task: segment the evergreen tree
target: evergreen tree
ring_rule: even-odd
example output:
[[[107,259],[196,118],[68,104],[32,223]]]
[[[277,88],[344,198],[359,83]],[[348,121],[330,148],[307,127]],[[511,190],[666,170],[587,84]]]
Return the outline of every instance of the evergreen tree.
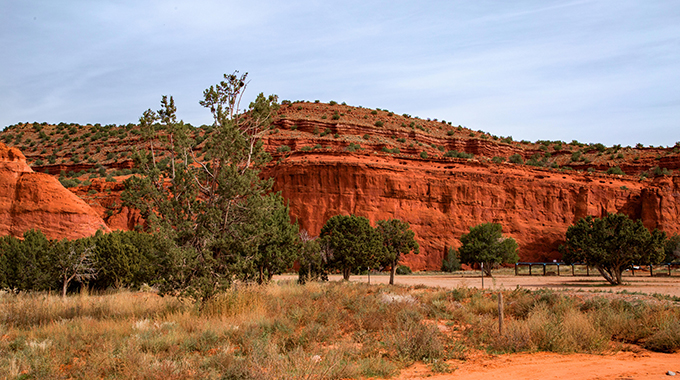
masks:
[[[364,217],[352,215],[337,215],[327,220],[321,231],[320,237],[323,239],[323,243],[328,245],[328,262],[330,267],[341,271],[344,280],[349,280],[351,272],[367,268],[375,268],[383,258],[385,253],[381,236],[370,224],[369,220]]]
[[[490,277],[493,264],[508,263],[516,263],[519,259],[517,252],[518,245],[514,239],[502,235],[502,226],[497,223],[484,223],[470,228],[470,233],[462,235],[460,240],[462,244],[459,250],[460,261],[467,264],[480,263],[484,263],[484,273]]]
[[[394,276],[402,256],[411,252],[419,254],[419,245],[415,240],[415,234],[410,228],[409,223],[396,219],[391,219],[378,221],[376,229],[380,233],[385,249],[385,253],[383,257],[382,264],[391,267],[389,284],[394,285]]]
[[[264,150],[260,137],[269,126],[277,105],[275,96],[265,97],[262,93],[250,104],[248,113],[241,113],[240,104],[246,85],[246,75],[235,73],[224,76],[224,81],[204,91],[204,99],[199,103],[211,111],[214,121],[211,134],[202,152],[196,151],[190,137],[191,127],[176,119],[176,108],[172,97],[163,97],[159,113],[147,112],[142,116],[141,124],[153,124],[156,118],[161,122],[156,130],[165,138],[158,138],[158,145],[170,153],[168,165],[160,165],[146,153],[138,154],[136,158],[142,175],[131,177],[127,182],[123,198],[126,205],[139,209],[148,222],[150,230],[166,240],[165,257],[160,261],[164,279],[161,290],[165,292],[179,292],[205,302],[221,290],[229,286],[232,281],[255,267],[254,261],[260,253],[258,241],[263,238],[252,224],[253,219],[268,202],[262,200],[271,189],[271,181],[261,179],[258,172],[270,158]]]
[[[602,218],[595,218],[591,216],[580,219],[576,224],[569,227],[566,234],[566,243],[560,247],[565,263],[571,263],[580,262],[595,267],[607,281],[614,285],[622,284],[622,272],[633,264],[655,264],[663,261],[665,254],[664,250],[665,234],[655,229],[652,233],[642,224],[641,220],[633,221],[625,214],[609,214]]]

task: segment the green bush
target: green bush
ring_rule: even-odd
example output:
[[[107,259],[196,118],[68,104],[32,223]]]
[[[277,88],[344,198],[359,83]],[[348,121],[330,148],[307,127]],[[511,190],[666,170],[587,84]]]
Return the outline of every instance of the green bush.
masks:
[[[426,151],[421,151],[420,156],[421,158],[426,159],[428,158],[428,155]]]
[[[290,152],[291,150],[291,148],[290,147],[286,145],[282,145],[277,148],[277,152],[281,153]]]
[[[412,274],[412,272],[411,268],[406,265],[399,265],[396,269],[396,274],[403,275],[407,275]]]
[[[624,173],[623,170],[617,166],[616,166],[609,168],[606,172],[607,174],[624,175],[625,175],[625,171]]]
[[[383,127],[384,125],[385,124],[381,121],[377,121],[373,124],[377,127]]]
[[[461,270],[462,268],[457,252],[454,248],[449,248],[448,252],[445,258],[442,263],[442,271],[447,272],[452,272]]]
[[[524,162],[524,161],[521,155],[517,153],[515,153],[509,157],[509,162],[516,164],[523,164]]]

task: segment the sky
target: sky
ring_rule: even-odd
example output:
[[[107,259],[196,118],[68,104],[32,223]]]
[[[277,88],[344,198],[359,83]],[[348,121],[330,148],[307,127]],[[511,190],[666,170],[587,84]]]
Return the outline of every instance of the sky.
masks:
[[[280,100],[332,101],[443,120],[517,140],[556,140],[629,145],[673,146],[680,138],[680,0],[623,0],[565,1],[550,0],[346,1],[204,0],[183,1],[71,0],[0,0],[0,128],[20,122],[135,124],[145,109],[159,110],[161,95],[173,95],[181,119],[194,125],[211,124],[211,113],[199,105],[204,90],[235,70],[250,73],[245,100],[252,101],[260,92],[278,95]]]

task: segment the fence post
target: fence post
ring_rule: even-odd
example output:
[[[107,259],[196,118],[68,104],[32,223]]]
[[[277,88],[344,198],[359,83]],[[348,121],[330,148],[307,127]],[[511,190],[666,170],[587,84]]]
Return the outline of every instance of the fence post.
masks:
[[[543,263],[543,276],[547,275],[546,274],[546,265],[547,264]]]
[[[653,265],[651,264],[649,264],[650,272],[650,277],[653,277]]]
[[[481,288],[484,289],[484,264],[485,263],[481,262]]]
[[[515,276],[519,275],[518,274],[518,263],[515,263]]]
[[[502,292],[499,292],[498,304],[499,318],[499,334],[502,335],[503,333],[503,323],[504,315],[503,296]]]

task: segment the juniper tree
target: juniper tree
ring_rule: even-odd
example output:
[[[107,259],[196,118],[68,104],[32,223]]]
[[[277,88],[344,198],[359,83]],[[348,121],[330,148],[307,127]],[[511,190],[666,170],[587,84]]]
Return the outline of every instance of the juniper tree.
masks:
[[[484,271],[486,275],[491,276],[491,269],[494,264],[507,263],[516,263],[519,259],[517,252],[517,244],[515,240],[502,235],[502,226],[497,223],[484,223],[470,228],[470,232],[463,235],[460,240],[462,245],[458,250],[461,262],[469,264],[480,263],[484,263]]]
[[[266,232],[266,228],[252,228],[261,206],[274,203],[261,201],[271,189],[271,181],[259,178],[260,169],[269,159],[260,138],[270,124],[277,107],[276,96],[258,95],[245,112],[239,107],[247,84],[247,74],[224,74],[224,80],[205,90],[200,104],[210,110],[213,117],[212,133],[200,153],[191,139],[193,128],[176,119],[176,108],[172,97],[163,96],[160,109],[157,113],[145,112],[141,122],[151,126],[157,117],[158,146],[169,153],[168,165],[158,165],[144,152],[137,153],[136,160],[142,175],[130,177],[123,195],[126,205],[139,209],[149,225],[149,230],[165,238],[167,242],[166,254],[160,269],[163,275],[162,292],[178,292],[205,302],[221,290],[229,286],[234,279],[255,267],[254,262],[260,253],[259,248]]]
[[[581,262],[595,267],[608,282],[614,285],[622,284],[622,272],[633,264],[655,264],[663,261],[665,254],[664,249],[665,233],[655,230],[651,232],[643,225],[641,220],[633,221],[627,215],[610,213],[600,219],[590,216],[580,219],[576,224],[569,227],[566,233],[566,243],[559,248],[563,255],[563,260],[567,263]]]
[[[398,265],[403,255],[412,252],[419,254],[419,245],[415,240],[414,232],[410,228],[410,223],[397,219],[391,219],[378,221],[376,229],[381,235],[385,250],[382,263],[391,267],[389,284],[393,285],[395,273]]]

